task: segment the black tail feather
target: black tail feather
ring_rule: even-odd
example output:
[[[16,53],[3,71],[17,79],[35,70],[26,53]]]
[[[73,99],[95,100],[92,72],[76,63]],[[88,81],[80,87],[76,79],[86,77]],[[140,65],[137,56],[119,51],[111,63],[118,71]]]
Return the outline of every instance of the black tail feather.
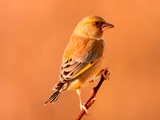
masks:
[[[66,83],[61,81],[59,82],[55,85],[54,90],[56,90],[56,91],[45,103],[46,105],[49,101],[49,103],[56,102],[60,95],[63,91],[64,90],[65,90],[64,86],[65,84]]]
[[[51,102],[56,102],[59,97],[61,93],[61,91],[60,93],[58,89],[49,99],[50,100],[48,100],[43,104],[47,104],[48,102],[53,103]]]

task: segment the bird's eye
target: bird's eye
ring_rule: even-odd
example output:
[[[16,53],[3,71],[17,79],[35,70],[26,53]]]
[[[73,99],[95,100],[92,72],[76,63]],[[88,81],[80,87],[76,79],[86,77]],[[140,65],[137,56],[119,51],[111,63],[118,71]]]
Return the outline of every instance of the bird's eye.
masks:
[[[99,22],[97,21],[94,22],[95,25],[99,25]]]

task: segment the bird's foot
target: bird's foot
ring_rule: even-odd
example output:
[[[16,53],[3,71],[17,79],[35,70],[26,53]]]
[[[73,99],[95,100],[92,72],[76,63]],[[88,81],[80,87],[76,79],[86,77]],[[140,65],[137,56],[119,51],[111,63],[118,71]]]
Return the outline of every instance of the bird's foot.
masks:
[[[87,116],[88,115],[89,115],[88,109],[86,107],[83,103],[79,105],[81,106],[80,107],[81,111],[83,108],[84,110]]]
[[[108,67],[106,69],[102,69],[99,75],[101,75],[101,78],[102,76],[105,80],[109,80],[110,70]]]

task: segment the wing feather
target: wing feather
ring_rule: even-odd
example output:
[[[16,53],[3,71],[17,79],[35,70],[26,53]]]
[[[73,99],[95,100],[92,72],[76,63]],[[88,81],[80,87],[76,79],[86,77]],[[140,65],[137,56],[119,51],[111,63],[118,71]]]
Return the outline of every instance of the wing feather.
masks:
[[[67,62],[62,63],[61,69],[60,71],[62,80],[70,80],[76,77],[85,71],[89,68],[99,59],[100,59],[101,55],[100,54],[102,53],[98,52],[94,52],[90,53],[78,59],[72,59],[65,61]]]

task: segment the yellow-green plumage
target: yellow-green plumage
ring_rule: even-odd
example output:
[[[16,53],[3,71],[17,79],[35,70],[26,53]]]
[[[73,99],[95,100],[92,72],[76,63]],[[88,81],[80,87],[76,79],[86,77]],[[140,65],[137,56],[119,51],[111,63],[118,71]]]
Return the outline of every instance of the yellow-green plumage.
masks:
[[[103,39],[97,39],[93,38],[87,39],[86,38],[76,39],[76,38],[74,35],[73,39],[77,41],[75,42],[74,42],[71,40],[65,51],[64,58],[63,56],[63,61],[67,61],[68,58],[72,58],[72,60],[77,60],[81,58],[82,60],[82,62],[87,62],[87,65],[83,68],[76,74],[71,78],[75,78],[69,82],[69,86],[67,90],[80,88],[82,86],[88,82],[94,79],[101,69],[104,55],[105,44]],[[93,52],[94,54],[93,58],[86,60],[85,57],[90,54],[92,54]],[[71,84],[74,80],[78,80],[80,82],[76,82],[73,84]],[[71,56],[68,56],[68,52],[73,54],[69,54]],[[72,86],[71,88],[70,83]],[[84,41],[83,43],[81,42]],[[74,49],[77,48],[79,49]],[[74,86],[75,84],[75,88]]]
[[[85,18],[79,23],[75,29],[65,50],[64,53],[62,60],[62,64],[60,68],[60,81],[56,84],[54,88],[56,91],[49,99],[46,103],[50,102],[51,103],[56,101],[61,93],[66,90],[80,89],[80,88],[85,86],[86,85],[91,81],[93,81],[98,74],[102,68],[102,65],[105,53],[105,43],[103,39],[103,36],[104,28],[109,27],[107,28],[111,28],[114,26],[104,21],[101,17],[95,16],[90,16]],[[80,98],[80,103],[82,104],[81,100]],[[80,95],[79,91],[78,94]]]

